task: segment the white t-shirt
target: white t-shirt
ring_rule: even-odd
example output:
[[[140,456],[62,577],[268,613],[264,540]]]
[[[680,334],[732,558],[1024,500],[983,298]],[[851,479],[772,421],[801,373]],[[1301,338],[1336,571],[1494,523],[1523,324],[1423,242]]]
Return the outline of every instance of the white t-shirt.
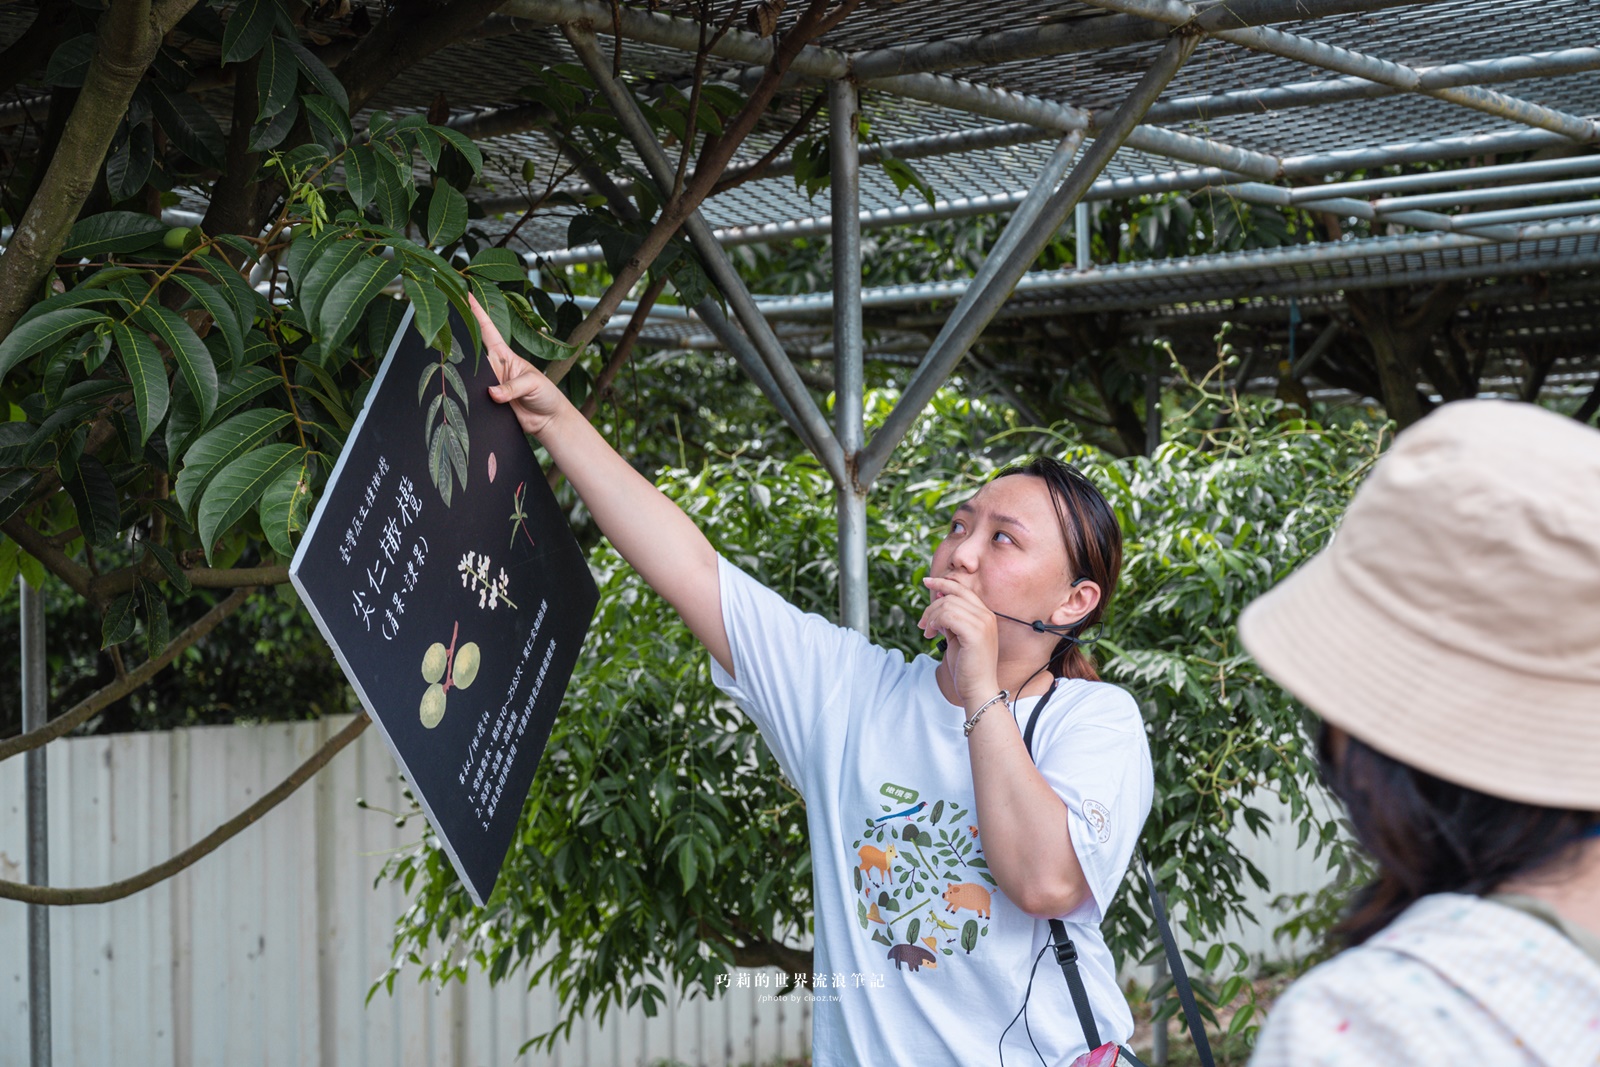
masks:
[[[1048,923],[1022,912],[999,891],[982,858],[963,712],[944,698],[935,679],[936,660],[922,655],[911,661],[817,615],[804,614],[723,558],[719,568],[721,602],[736,678],[713,663],[713,678],[755,721],[786,774],[805,798],[813,864],[815,909],[814,971],[828,982],[815,990],[813,1054],[816,1064],[996,1064],[1001,1033],[1022,1006],[1035,959],[1049,942]],[[1059,686],[1036,726],[1033,748],[1039,770],[1065,803],[1071,838],[1093,896],[1064,918],[1103,1041],[1127,1041],[1134,1026],[1098,925],[1122,879],[1152,801],[1153,773],[1138,706],[1125,691],[1109,684],[1070,679]],[[1039,960],[1026,1015],[1034,1043],[1050,1065],[1065,1064],[1085,1050],[1083,1034],[1053,952]],[[1004,1039],[1007,1064],[1037,1063],[1020,1019]],[[1022,724],[1038,699],[1030,697],[1014,709]]]

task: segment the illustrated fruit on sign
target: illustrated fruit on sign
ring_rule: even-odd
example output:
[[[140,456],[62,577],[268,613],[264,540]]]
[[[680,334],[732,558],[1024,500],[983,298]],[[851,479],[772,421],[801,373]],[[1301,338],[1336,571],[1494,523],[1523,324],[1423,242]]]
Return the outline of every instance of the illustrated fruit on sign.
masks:
[[[437,683],[429,685],[421,701],[420,714],[422,724],[427,728],[431,729],[437,726],[442,719],[446,709],[446,697],[444,685]]]
[[[425,680],[431,683],[439,683],[444,676],[449,660],[448,651],[442,643],[436,642],[430,646],[425,654],[422,665],[422,674]]]
[[[477,676],[481,663],[480,647],[474,642],[467,642],[456,653],[452,677],[454,686],[464,689],[470,686]]]
[[[476,678],[481,666],[481,651],[475,642],[467,642],[458,648],[456,644],[459,633],[459,622],[453,627],[451,643],[448,647],[436,642],[425,651],[421,667],[423,677],[429,684],[421,699],[419,711],[421,724],[426,728],[433,729],[441,722],[446,712],[447,694],[451,688],[467,688]]]

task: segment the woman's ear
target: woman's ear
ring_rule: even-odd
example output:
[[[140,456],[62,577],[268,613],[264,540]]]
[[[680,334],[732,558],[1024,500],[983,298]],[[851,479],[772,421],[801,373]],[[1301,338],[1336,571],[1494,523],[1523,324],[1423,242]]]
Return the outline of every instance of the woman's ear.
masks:
[[[1057,626],[1071,626],[1088,617],[1100,603],[1102,594],[1101,587],[1091,579],[1081,578],[1074,583],[1061,603],[1051,614],[1050,623]]]

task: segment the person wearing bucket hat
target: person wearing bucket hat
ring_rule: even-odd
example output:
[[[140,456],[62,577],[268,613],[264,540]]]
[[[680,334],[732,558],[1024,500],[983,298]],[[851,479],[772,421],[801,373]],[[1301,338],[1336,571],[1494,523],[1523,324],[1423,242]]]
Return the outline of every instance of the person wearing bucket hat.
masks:
[[[1356,836],[1377,862],[1378,878],[1356,896],[1338,931],[1351,947],[1296,982],[1275,1007],[1258,1041],[1251,1067],[1382,1063],[1559,1065],[1600,1063],[1600,564],[1600,432],[1532,405],[1493,401],[1450,403],[1401,434],[1361,487],[1328,547],[1246,609],[1239,620],[1240,640],[1265,671],[1319,715],[1323,778],[1347,808]]]

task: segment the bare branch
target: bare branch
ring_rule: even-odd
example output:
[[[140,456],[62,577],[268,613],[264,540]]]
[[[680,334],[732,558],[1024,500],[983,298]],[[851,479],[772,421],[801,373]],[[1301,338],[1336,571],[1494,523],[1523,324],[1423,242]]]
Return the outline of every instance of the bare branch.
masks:
[[[773,147],[752,165],[731,177],[724,177],[714,186],[710,195],[714,196],[737,187],[747,182],[763,178],[768,170],[782,155],[809,127],[824,106],[826,95],[819,92],[798,120],[787,130]]]
[[[794,27],[783,36],[743,108],[725,125],[723,136],[710,140],[700,155],[692,177],[683,190],[666,204],[648,233],[583,322],[566,338],[575,354],[550,366],[545,373],[552,381],[560,381],[688,218],[698,209],[766,109],[800,51],[820,33],[834,26],[856,7],[859,0],[847,0],[829,15],[826,0],[813,0]],[[587,29],[565,26],[566,37],[583,56],[582,43],[592,43],[593,37]]]
[[[190,866],[257,821],[266,813],[286,799],[366,729],[370,722],[364,711],[280,783],[249,807],[193,845],[160,864],[122,881],[94,887],[64,888],[38,886],[0,880],[0,897],[44,905],[70,905],[102,903],[124,898],[169,878]]]
[[[26,751],[37,748],[70,732],[119,699],[143,685],[184,651],[209,633],[248,599],[253,589],[238,589],[195,622],[172,638],[161,653],[93,693],[67,712],[35,730],[0,742],[0,762]]]
[[[590,394],[580,409],[585,418],[592,420],[597,410],[600,398],[608,390],[623,366],[630,357],[647,319],[649,312],[661,295],[667,282],[667,276],[663,274],[654,278],[640,299],[636,310],[614,348],[610,358],[598,377]]]

